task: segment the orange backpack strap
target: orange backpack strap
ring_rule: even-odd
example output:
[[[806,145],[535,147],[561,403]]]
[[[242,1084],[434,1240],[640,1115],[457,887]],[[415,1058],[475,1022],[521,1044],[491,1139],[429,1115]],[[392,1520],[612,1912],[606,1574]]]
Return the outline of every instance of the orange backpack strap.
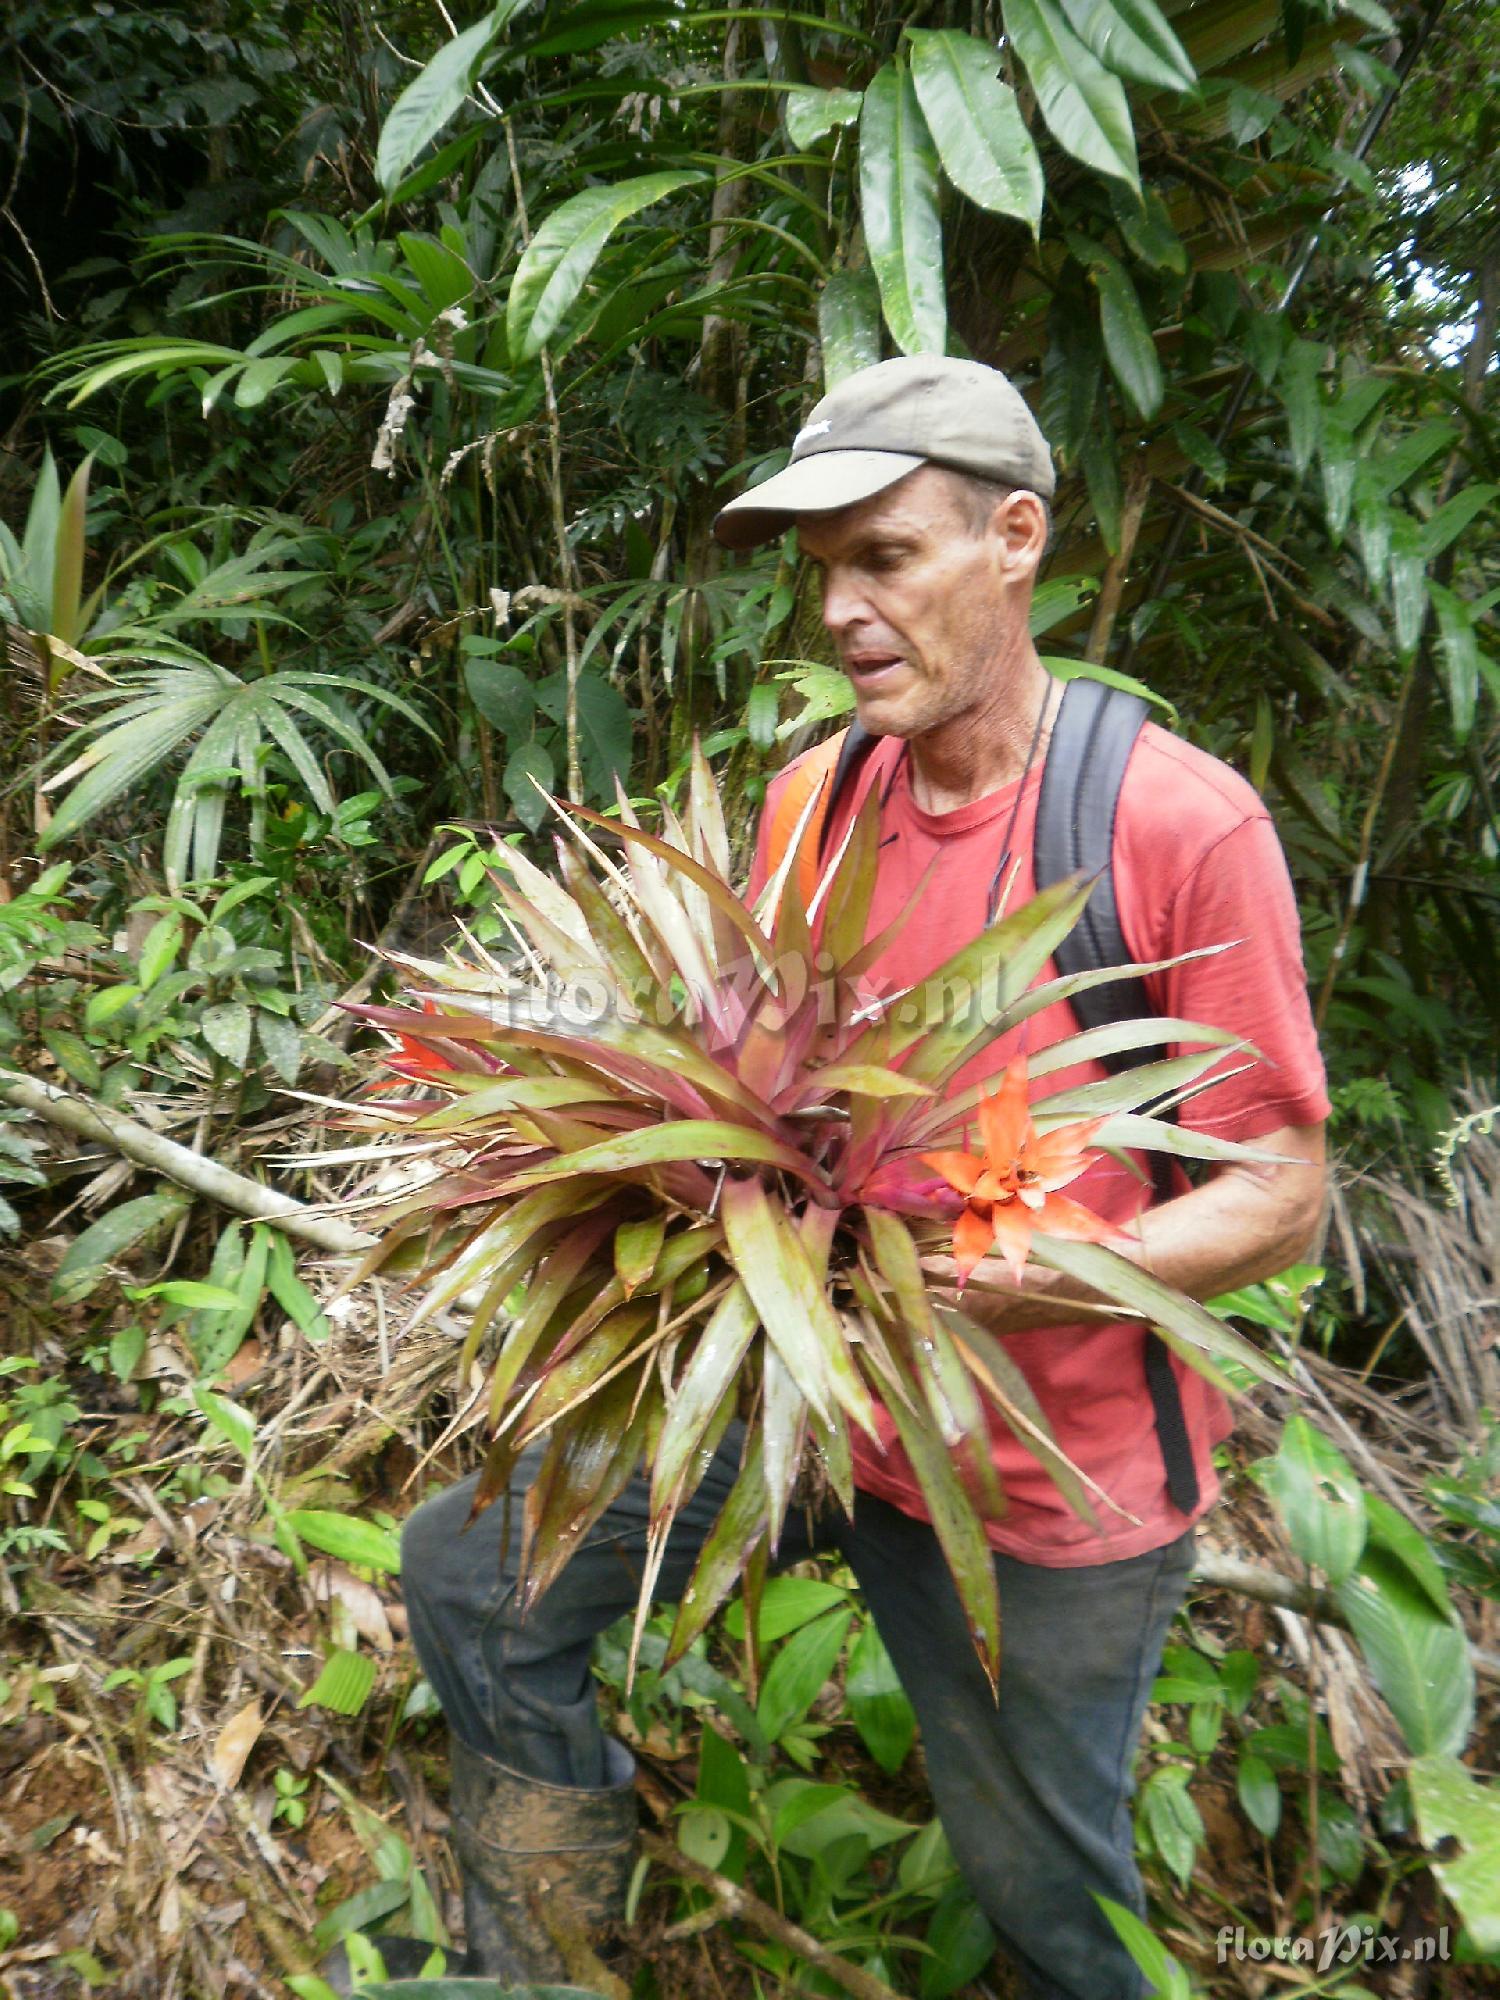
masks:
[[[822,830],[831,800],[831,782],[848,731],[841,731],[807,752],[797,762],[778,793],[773,809],[768,852],[768,874],[774,875],[783,860],[801,818],[815,792],[823,792],[808,820],[797,865],[797,879],[804,906],[811,902],[818,882]]]

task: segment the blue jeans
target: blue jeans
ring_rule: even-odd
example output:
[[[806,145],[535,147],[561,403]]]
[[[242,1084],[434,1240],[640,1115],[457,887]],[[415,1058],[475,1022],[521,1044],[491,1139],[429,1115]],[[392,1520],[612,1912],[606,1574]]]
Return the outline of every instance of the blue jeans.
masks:
[[[1140,1724],[1166,1635],[1191,1570],[1193,1533],[1148,1554],[1110,1564],[1056,1570],[996,1555],[1004,1651],[997,1704],[976,1658],[951,1578],[931,1527],[862,1492],[853,1519],[788,1517],[777,1562],[786,1566],[820,1550],[838,1553],[852,1568],[920,1722],[933,1800],[962,1872],[1035,2000],[1139,2000],[1144,1982],[1095,1903],[1093,1891],[1143,1912],[1129,1807]],[[523,1500],[538,1454],[524,1455],[510,1493],[465,1528],[477,1474],[416,1508],[402,1535],[402,1582],[415,1649],[452,1728],[474,1748],[538,1780],[593,1787],[606,1781],[590,1658],[594,1637],[634,1606],[647,1539],[648,1486],[637,1478],[606,1513],[525,1622],[514,1613],[514,1582]],[[663,1601],[679,1598],[739,1465],[737,1425],[671,1534],[658,1588]]]

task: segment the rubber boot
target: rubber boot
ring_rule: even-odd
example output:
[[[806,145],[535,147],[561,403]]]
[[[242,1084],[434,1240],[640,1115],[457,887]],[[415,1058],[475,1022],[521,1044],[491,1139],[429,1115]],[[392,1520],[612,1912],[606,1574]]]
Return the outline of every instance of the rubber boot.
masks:
[[[634,1793],[634,1760],[618,1740],[605,1740],[606,1786],[599,1788],[568,1787],[532,1779],[474,1750],[455,1735],[452,1739],[451,1842],[460,1864],[467,1937],[466,1952],[448,1951],[445,1979],[561,1983],[572,1979],[585,1992],[598,1965],[590,1940],[623,1915],[636,1849],[637,1817]],[[373,1936],[391,1979],[417,1976],[432,1946],[398,1935]],[[319,1965],[320,1975],[339,1996],[353,1992],[346,1948],[340,1943]]]
[[[451,1838],[461,1866],[468,1945],[464,1971],[512,1981],[574,1981],[586,1987],[597,1966],[591,1939],[622,1917],[636,1854],[637,1830],[633,1758],[617,1740],[605,1739],[606,1785],[596,1788],[564,1786],[531,1779],[453,1739]]]

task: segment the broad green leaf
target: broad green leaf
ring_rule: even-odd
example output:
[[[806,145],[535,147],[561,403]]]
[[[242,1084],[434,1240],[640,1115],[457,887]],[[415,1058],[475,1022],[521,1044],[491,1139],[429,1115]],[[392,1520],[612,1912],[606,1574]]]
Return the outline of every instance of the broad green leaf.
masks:
[[[1321,1570],[1331,1584],[1342,1583],[1352,1572],[1366,1544],[1366,1520],[1363,1490],[1344,1456],[1301,1415],[1287,1419],[1277,1454],[1256,1467],[1258,1479],[1270,1494],[1295,1552],[1303,1561]]]
[[[1237,1765],[1237,1789],[1240,1804],[1250,1822],[1267,1839],[1273,1838],[1280,1824],[1281,1812],[1280,1790],[1271,1767],[1261,1758],[1248,1750],[1242,1750]]]
[[[85,555],[87,498],[92,454],[77,467],[62,498],[58,514],[52,574],[50,635],[75,648],[81,637],[82,581]],[[72,670],[65,660],[53,663],[50,678],[54,687]]]
[[[883,1770],[893,1775],[903,1764],[915,1738],[916,1716],[873,1619],[866,1620],[851,1651],[846,1678],[846,1695],[855,1728],[868,1751]]]
[[[180,1218],[188,1205],[187,1195],[174,1191],[164,1191],[132,1199],[108,1211],[80,1234],[65,1252],[50,1286],[53,1299],[62,1304],[75,1304],[87,1297],[108,1274],[109,1267],[151,1232]]]
[[[330,1654],[315,1682],[299,1699],[297,1708],[317,1705],[346,1716],[355,1716],[363,1710],[373,1690],[376,1674],[375,1660],[367,1654],[337,1650]]]
[[[1133,128],[1124,90],[1118,78],[1108,73],[1078,38],[1052,0],[1006,0],[1002,10],[1006,31],[1030,78],[1045,121],[1065,151],[1102,174],[1117,178],[1139,191],[1139,177]]]
[[[1120,262],[1097,245],[1076,237],[1071,239],[1099,296],[1102,339],[1112,373],[1139,416],[1148,420],[1158,412],[1164,392],[1164,379],[1152,335],[1132,279]]]
[[[984,209],[1022,219],[1036,236],[1039,227],[1044,197],[1044,179],[1039,156],[1016,103],[1014,91],[999,81],[999,56],[995,46],[958,30],[908,30],[913,83],[928,127],[936,141],[945,172],[959,190]]]
[[[586,789],[593,797],[609,799],[613,794],[615,783],[628,775],[632,745],[632,712],[623,694],[599,672],[585,671],[579,675],[576,686],[580,760]],[[560,728],[566,726],[567,698],[566,673],[546,677],[535,685],[536,706]]]
[[[1500,488],[1493,484],[1472,483],[1466,486],[1436,510],[1422,526],[1422,553],[1429,562],[1450,545],[1495,498]]]
[[[862,93],[844,88],[825,89],[808,86],[795,86],[786,92],[783,101],[783,112],[788,136],[799,151],[806,151],[833,129],[853,124],[859,118],[862,102]]]
[[[527,0],[498,0],[479,21],[447,43],[401,92],[382,126],[377,148],[376,177],[383,192],[390,197],[414,160],[460,109],[467,96],[479,64],[507,21]]]
[[[1191,1986],[1186,1972],[1160,1942],[1142,1918],[1129,1908],[1101,1895],[1097,1899],[1106,1918],[1131,1957],[1146,1975],[1157,2000],[1191,2000]]]
[[[400,1575],[399,1539],[395,1533],[374,1523],[333,1511],[309,1509],[290,1510],[287,1518],[299,1538],[309,1546],[346,1563],[376,1570],[383,1574]]]
[[[761,1646],[772,1645],[817,1617],[848,1601],[848,1589],[820,1578],[787,1575],[772,1578],[764,1585],[756,1625]],[[746,1631],[744,1600],[738,1598],[727,1608],[722,1623],[727,1636],[736,1644],[743,1643]]]
[[[629,218],[702,176],[694,171],[670,171],[641,176],[607,186],[584,189],[546,216],[524,251],[511,284],[507,307],[507,330],[511,356],[517,363],[533,359],[555,334],[586,283],[599,256],[614,232]]]
[[[996,1935],[976,1900],[963,1884],[954,1884],[943,1894],[934,1911],[923,1941],[926,1953],[921,1964],[919,2000],[944,2000],[978,1980],[995,1955]]]
[[[880,68],[866,91],[860,129],[860,194],[867,249],[879,288],[885,320],[898,347],[906,354],[945,353],[948,340],[942,228],[937,198],[937,154],[909,71],[895,62]]]
[[[864,267],[833,271],[826,281],[818,302],[818,320],[825,389],[831,389],[847,376],[881,360],[881,315],[879,290],[872,270]],[[848,693],[848,679],[840,673],[837,678]]]
[[[550,793],[555,783],[555,771],[551,754],[536,741],[529,740],[516,745],[508,758],[502,780],[504,789],[522,823],[533,833],[539,829],[547,813],[546,794]]]
[[[49,1024],[42,1028],[42,1039],[49,1052],[68,1078],[90,1093],[97,1092],[101,1087],[102,1073],[98,1059],[87,1043],[70,1028]]]
[[[830,1678],[839,1659],[852,1616],[848,1608],[833,1610],[800,1629],[779,1648],[765,1675],[756,1715],[768,1741],[775,1743],[790,1725],[801,1720]]]
[[[1276,388],[1287,414],[1292,462],[1299,478],[1307,471],[1317,447],[1321,430],[1322,408],[1318,391],[1318,379],[1326,359],[1327,351],[1323,343],[1299,339],[1293,341],[1283,357],[1276,380]]]
[[[1413,1755],[1460,1751],[1468,1739],[1474,1716],[1474,1669],[1464,1629],[1454,1618],[1441,1614],[1404,1562],[1383,1546],[1367,1545],[1357,1570],[1337,1590],[1337,1599],[1355,1635],[1378,1687],[1391,1708]]]
[[[1500,1953],[1500,1784],[1482,1783],[1452,1755],[1430,1754],[1416,1758],[1407,1774],[1422,1840],[1436,1854],[1431,1866],[1460,1913],[1473,1942],[1482,1952]],[[1435,1858],[1447,1842],[1456,1842],[1460,1852]]]
[[[1189,1771],[1181,1765],[1172,1764],[1158,1768],[1143,1786],[1137,1810],[1148,1828],[1157,1850],[1184,1888],[1191,1878],[1195,1858],[1206,1836],[1202,1818],[1188,1791]]]
[[[244,1070],[248,1060],[253,1024],[252,1009],[245,1002],[225,1002],[206,1009],[200,1023],[200,1032],[209,1046],[235,1070]]]
[[[1408,1519],[1377,1494],[1366,1492],[1364,1498],[1370,1542],[1379,1545],[1404,1565],[1413,1580],[1426,1594],[1435,1611],[1449,1619],[1454,1615],[1445,1575],[1430,1542]]]
[[[1191,60],[1153,0],[1061,0],[1062,8],[1076,33],[1098,59],[1114,74],[1156,88],[1181,92],[1192,89],[1198,78]]]
[[[294,1022],[262,1006],[255,1011],[256,1032],[263,1054],[282,1081],[290,1086],[296,1083],[301,1067],[304,1043],[303,1035]]]
[[[251,1415],[230,1398],[196,1385],[192,1392],[194,1402],[211,1427],[248,1461],[254,1450],[255,1424]]]
[[[1426,587],[1438,619],[1439,649],[1455,744],[1464,745],[1472,733],[1476,716],[1483,657],[1469,606],[1456,592],[1431,580]]]
[[[537,701],[531,683],[520,667],[511,661],[501,659],[467,658],[463,665],[464,680],[471,700],[481,716],[508,739],[522,738],[531,732]]]

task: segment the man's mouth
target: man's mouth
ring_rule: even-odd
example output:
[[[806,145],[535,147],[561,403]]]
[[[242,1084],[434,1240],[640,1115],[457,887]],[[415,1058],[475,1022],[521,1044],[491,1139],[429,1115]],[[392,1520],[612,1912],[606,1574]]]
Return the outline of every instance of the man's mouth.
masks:
[[[858,690],[871,690],[893,672],[905,664],[904,657],[896,653],[871,650],[847,656],[844,662],[846,672]]]

